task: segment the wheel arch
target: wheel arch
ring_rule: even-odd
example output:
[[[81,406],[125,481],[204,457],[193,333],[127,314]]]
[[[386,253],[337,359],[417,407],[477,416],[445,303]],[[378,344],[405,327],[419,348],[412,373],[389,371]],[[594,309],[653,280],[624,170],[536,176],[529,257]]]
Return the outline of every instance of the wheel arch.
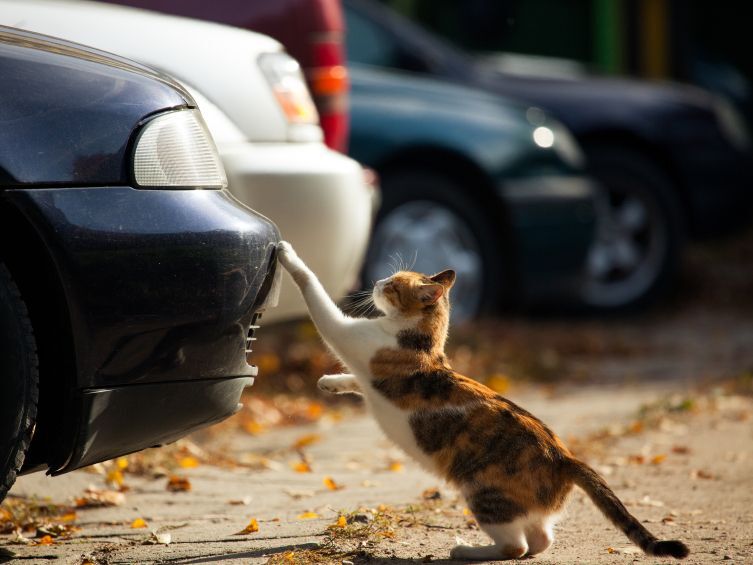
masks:
[[[22,471],[27,472],[61,465],[70,453],[70,439],[77,424],[72,402],[76,385],[76,371],[75,352],[70,319],[62,283],[53,259],[35,228],[23,214],[12,205],[0,200],[0,256],[12,275],[26,304],[37,344],[37,353],[39,361],[39,399],[37,423]]]

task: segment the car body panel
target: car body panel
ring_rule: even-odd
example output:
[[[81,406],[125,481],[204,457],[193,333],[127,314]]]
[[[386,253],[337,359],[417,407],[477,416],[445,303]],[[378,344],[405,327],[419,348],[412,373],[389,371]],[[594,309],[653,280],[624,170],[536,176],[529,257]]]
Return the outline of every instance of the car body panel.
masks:
[[[143,118],[154,112],[176,107],[194,105],[192,98],[176,84],[144,67],[118,58],[112,59],[97,51],[52,40],[42,40],[31,34],[19,34],[0,27],[0,75],[14,79],[5,81],[0,91],[0,146],[7,148],[0,156],[0,187],[35,185],[68,185],[105,183],[126,184],[130,179],[125,163],[128,140]],[[70,95],[62,98],[57,90],[48,88],[51,82]],[[103,64],[107,64],[108,72],[102,72]],[[24,151],[28,146],[35,149]]]
[[[488,211],[499,220],[500,238],[511,237],[510,247],[514,257],[499,258],[517,267],[514,275],[515,299],[531,303],[543,303],[576,296],[583,276],[585,259],[594,234],[594,203],[595,185],[574,162],[567,162],[558,148],[557,134],[562,128],[556,121],[547,117],[545,122],[555,133],[552,148],[539,147],[532,136],[536,126],[529,122],[524,108],[478,91],[410,75],[353,64],[351,68],[352,90],[351,155],[380,172],[392,163],[416,151],[435,155],[436,160],[462,159],[476,169],[489,187],[490,201],[496,209]],[[478,198],[478,186],[466,188]]]
[[[385,7],[369,0],[344,0],[344,10],[349,26],[357,19],[382,37],[381,53],[389,53],[385,66],[409,69],[418,74],[440,78],[541,107],[562,121],[583,144],[615,144],[639,151],[662,167],[674,182],[686,207],[689,233],[699,237],[721,233],[742,225],[749,219],[753,204],[753,147],[740,146],[727,130],[720,112],[720,98],[706,91],[689,85],[640,81],[626,78],[586,76],[574,78],[529,76],[501,72],[454,47]]]
[[[246,362],[246,336],[252,315],[260,305],[258,298],[264,282],[275,270],[271,263],[279,235],[273,224],[242,206],[227,191],[201,190],[140,190],[129,187],[94,187],[88,188],[34,189],[7,191],[6,198],[34,224],[52,255],[65,289],[77,355],[77,385],[81,388],[191,379],[248,376],[252,369]]]
[[[37,0],[29,1],[0,0],[0,21],[22,21],[24,27],[56,34],[128,56],[174,75],[193,96],[215,140],[229,180],[229,190],[243,202],[276,222],[285,236],[322,280],[327,291],[336,299],[342,298],[356,283],[366,249],[376,202],[375,188],[365,183],[363,171],[354,160],[324,147],[320,128],[316,125],[292,128],[283,115],[255,61],[261,54],[281,51],[279,43],[263,35],[216,24],[125,7],[90,2]],[[306,316],[307,310],[297,289],[285,281],[278,307],[268,313],[265,322],[271,322]],[[137,28],[140,34],[135,35],[129,31]]]
[[[58,113],[49,137],[70,139],[69,152],[59,151],[73,168],[62,167],[25,183],[0,187],[0,258],[21,290],[36,338],[39,363],[39,410],[33,438],[22,470],[46,469],[58,473],[180,437],[192,430],[230,415],[236,408],[243,387],[251,383],[256,370],[246,359],[259,312],[274,305],[282,274],[275,261],[279,232],[271,221],[247,208],[224,189],[157,187],[138,189],[129,185],[132,151],[139,124],[165,112],[184,112],[195,104],[188,92],[168,78],[136,63],[64,41],[4,28],[0,53],[7,60],[3,77],[18,102],[0,107],[7,125],[14,126],[10,108],[33,129],[49,126],[48,115]],[[42,153],[41,158],[54,159],[57,150],[35,134],[0,144],[3,162],[21,162],[26,154]],[[106,169],[85,164],[99,153],[93,143],[75,143],[83,131],[100,140],[102,149],[124,148],[112,185],[97,182]],[[24,103],[22,85],[30,90]],[[109,136],[121,135],[115,144]],[[113,128],[105,127],[105,115]]]

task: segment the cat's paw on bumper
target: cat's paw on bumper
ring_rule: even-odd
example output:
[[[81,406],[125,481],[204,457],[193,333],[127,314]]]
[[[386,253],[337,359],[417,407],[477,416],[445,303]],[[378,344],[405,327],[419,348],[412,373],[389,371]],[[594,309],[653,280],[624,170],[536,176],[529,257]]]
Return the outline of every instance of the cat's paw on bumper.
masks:
[[[292,265],[299,259],[294,249],[290,243],[286,241],[280,241],[277,245],[278,259],[281,264],[287,269],[289,270]]]

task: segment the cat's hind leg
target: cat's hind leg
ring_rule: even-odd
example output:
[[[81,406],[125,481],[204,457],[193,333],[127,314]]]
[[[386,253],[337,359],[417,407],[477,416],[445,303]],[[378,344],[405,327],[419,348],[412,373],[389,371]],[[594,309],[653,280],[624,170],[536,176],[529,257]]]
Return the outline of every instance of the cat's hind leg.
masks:
[[[451,559],[489,560],[519,559],[528,553],[528,549],[523,520],[518,519],[511,522],[500,524],[479,524],[480,529],[492,538],[494,544],[483,546],[457,545],[450,553]]]
[[[532,556],[546,551],[552,544],[554,540],[553,525],[553,519],[546,517],[542,519],[537,519],[529,522],[525,528],[525,534],[528,546],[527,556]]]
[[[360,394],[361,391],[355,377],[351,374],[338,374],[334,375],[324,375],[317,382],[318,388],[326,392],[337,394],[342,394],[351,393]]]

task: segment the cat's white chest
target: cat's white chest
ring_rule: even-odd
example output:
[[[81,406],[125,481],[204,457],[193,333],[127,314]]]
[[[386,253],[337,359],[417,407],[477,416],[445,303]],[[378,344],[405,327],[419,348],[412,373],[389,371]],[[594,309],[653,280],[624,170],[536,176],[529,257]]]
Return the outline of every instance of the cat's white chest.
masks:
[[[372,389],[366,396],[367,403],[375,419],[387,437],[423,467],[432,472],[436,469],[433,459],[424,452],[417,444],[410,423],[410,412],[401,409],[378,392]]]

